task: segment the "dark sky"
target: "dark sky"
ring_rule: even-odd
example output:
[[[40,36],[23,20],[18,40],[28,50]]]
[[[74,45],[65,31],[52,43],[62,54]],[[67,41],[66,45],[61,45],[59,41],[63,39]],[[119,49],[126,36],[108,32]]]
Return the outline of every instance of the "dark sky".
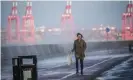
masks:
[[[81,27],[90,28],[101,24],[110,25],[115,25],[119,28],[121,28],[121,15],[124,11],[125,13],[126,5],[129,3],[125,1],[93,1],[95,2],[89,1],[73,1],[72,4],[72,14],[74,18],[74,23],[75,21],[76,26]],[[64,11],[65,10],[66,2],[64,1],[33,1],[32,8],[35,21],[35,26],[41,26],[43,25],[47,27],[59,27],[60,23],[61,15]],[[2,1],[1,4],[1,15],[2,27],[6,27],[7,25],[7,18],[11,11],[12,3],[11,1]],[[20,18],[21,19],[25,12],[25,8],[26,2],[22,1],[20,2],[18,2],[18,10]]]

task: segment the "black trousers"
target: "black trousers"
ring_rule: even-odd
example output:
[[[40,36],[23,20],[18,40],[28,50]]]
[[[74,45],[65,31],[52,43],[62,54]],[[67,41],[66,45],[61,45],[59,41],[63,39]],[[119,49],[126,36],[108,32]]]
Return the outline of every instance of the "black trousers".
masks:
[[[76,72],[79,72],[79,60],[80,62],[81,73],[83,73],[83,59],[80,59],[76,58]]]

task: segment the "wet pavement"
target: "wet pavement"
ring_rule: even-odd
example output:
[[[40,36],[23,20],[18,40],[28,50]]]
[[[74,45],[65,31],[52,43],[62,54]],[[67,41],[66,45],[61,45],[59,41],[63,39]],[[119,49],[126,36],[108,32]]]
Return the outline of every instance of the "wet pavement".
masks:
[[[44,60],[38,61],[38,80],[88,80],[88,75],[92,75],[96,72],[100,70],[102,69],[100,68],[104,68],[105,65],[113,64],[113,63],[118,61],[116,60],[120,60],[120,62],[123,58],[131,55],[127,53],[125,54],[111,54],[105,53],[108,51],[98,51],[96,52],[92,52],[92,54],[87,54],[84,62],[84,76],[79,75],[75,75],[75,62],[73,62],[73,64],[69,66],[67,64],[66,56],[64,57],[59,57],[46,60]],[[11,65],[7,65],[9,66],[2,67],[2,79],[0,80],[12,80],[12,69]]]
[[[133,80],[133,57],[127,60],[121,64],[116,66],[110,70],[109,70],[105,72],[99,77],[98,76],[97,80]]]
[[[60,66],[59,63],[55,64],[53,62],[55,61],[52,62],[53,64],[48,63],[50,64],[44,64],[47,62],[42,62],[41,60],[38,64],[38,76],[39,80],[45,80],[43,79],[47,80],[56,79],[61,79],[63,77],[73,73],[74,72],[75,74],[75,62],[73,62],[73,64],[69,66],[68,67],[67,63],[60,62]],[[3,68],[2,69],[2,80],[11,80],[12,76],[12,71],[11,66],[9,66],[11,67],[7,66]],[[87,67],[94,65],[107,59],[109,58],[102,57],[104,58],[94,59],[86,59],[84,63],[84,66]]]

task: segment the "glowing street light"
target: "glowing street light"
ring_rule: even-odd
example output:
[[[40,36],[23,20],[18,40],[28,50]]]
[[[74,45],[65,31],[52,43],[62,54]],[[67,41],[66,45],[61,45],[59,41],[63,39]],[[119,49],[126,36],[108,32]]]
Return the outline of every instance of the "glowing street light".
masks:
[[[93,31],[98,30],[96,28],[92,28]]]
[[[64,16],[68,17],[71,15],[67,14]]]
[[[130,28],[131,27],[127,27],[125,28],[129,30]]]
[[[41,29],[41,32],[44,32],[44,29]]]
[[[103,30],[103,28],[101,26],[99,30]]]
[[[116,29],[114,28],[116,27],[111,27],[112,30]]]
[[[60,31],[60,29],[59,28],[55,28],[54,31]]]
[[[48,29],[49,32],[53,31],[51,30],[53,29]]]

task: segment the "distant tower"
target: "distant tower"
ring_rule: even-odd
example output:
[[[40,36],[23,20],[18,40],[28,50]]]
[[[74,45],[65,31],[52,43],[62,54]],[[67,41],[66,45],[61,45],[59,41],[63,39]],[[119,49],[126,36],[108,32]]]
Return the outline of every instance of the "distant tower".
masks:
[[[23,26],[22,27],[23,31],[22,35],[22,39],[24,42],[31,43],[31,42],[34,43],[35,41],[35,31],[34,22],[34,18],[32,14],[32,2],[28,1],[27,0],[26,13],[24,17],[23,15]]]
[[[123,12],[122,19],[122,39],[125,40],[133,40],[133,1],[131,1],[129,0],[129,3],[126,8],[126,12],[124,14]]]
[[[19,29],[21,28],[19,26],[20,26],[19,17],[17,12],[19,12],[17,11],[17,2],[16,1],[13,1],[12,11],[11,14],[8,16],[8,26],[7,27],[6,33],[7,33],[6,39],[7,38],[7,41],[10,43],[11,42],[12,43],[13,42],[14,43],[15,42],[15,43],[20,41],[20,33],[19,33]],[[13,22],[16,22],[14,23],[15,25],[13,25]],[[12,26],[13,25],[13,26]]]
[[[73,35],[74,37],[75,26],[72,14],[71,8],[72,2],[68,0],[67,0],[67,4],[65,10],[65,11],[62,15],[61,20],[61,24],[62,34],[64,34],[64,33],[70,37],[72,37],[74,40]]]

